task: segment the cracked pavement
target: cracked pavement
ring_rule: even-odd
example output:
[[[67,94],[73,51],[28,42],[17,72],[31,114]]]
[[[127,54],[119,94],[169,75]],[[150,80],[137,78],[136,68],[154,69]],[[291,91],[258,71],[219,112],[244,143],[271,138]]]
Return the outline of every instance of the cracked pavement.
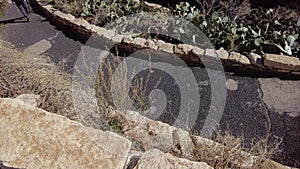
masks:
[[[300,81],[294,81],[282,80],[275,78],[266,79],[243,76],[237,76],[227,71],[226,76],[227,81],[226,85],[227,89],[226,104],[219,127],[222,130],[229,130],[236,136],[244,136],[246,146],[249,145],[252,139],[270,138],[270,143],[272,143],[272,138],[277,137],[281,137],[283,141],[280,147],[282,153],[273,159],[285,165],[300,167],[300,94]],[[26,23],[15,21],[5,24],[1,34],[2,39],[11,43],[18,49],[35,55],[42,54],[50,56],[54,62],[66,67],[70,71],[80,51],[82,40],[67,34],[58,27],[48,22],[47,19],[33,12],[31,23]],[[211,88],[208,75],[205,69],[201,67],[192,67],[191,69],[195,76],[200,90],[200,108],[198,113],[197,122],[194,128],[194,132],[199,132],[202,128],[210,106]],[[179,109],[181,96],[175,81],[170,80],[171,78],[161,72],[157,75],[162,77],[159,87],[168,97],[170,104],[168,110],[158,118],[162,121],[173,124],[175,115]],[[7,12],[4,17],[0,19],[0,21],[5,21],[17,18],[21,15],[15,6],[9,5]],[[156,81],[152,80],[149,85],[156,86]]]

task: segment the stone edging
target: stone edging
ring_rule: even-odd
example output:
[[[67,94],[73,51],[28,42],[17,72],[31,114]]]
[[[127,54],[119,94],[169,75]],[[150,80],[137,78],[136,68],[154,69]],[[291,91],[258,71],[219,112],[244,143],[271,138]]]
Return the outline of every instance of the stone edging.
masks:
[[[126,111],[121,113],[116,111],[112,111],[107,115],[111,118],[116,119],[124,125],[124,129],[123,129],[125,137],[133,141],[133,140],[138,142],[139,146],[143,147],[144,151],[148,151],[154,148],[166,153],[172,152],[176,154],[175,156],[179,156],[186,159],[193,161],[194,153],[199,148],[209,154],[209,152],[223,152],[226,146],[218,143],[206,138],[200,136],[196,136],[191,134],[187,131],[170,125],[159,121],[155,121],[146,117],[142,115],[138,112],[132,111]],[[257,168],[256,163],[260,158],[244,151],[237,151],[239,159],[234,160],[229,162],[243,168]],[[291,169],[291,167],[285,166],[278,163],[272,160],[267,159],[263,162],[262,166],[259,166],[259,168],[266,169],[270,168],[279,169]],[[130,161],[132,157],[139,159],[143,153],[138,150],[131,150],[132,156],[129,156],[128,161]]]
[[[77,33],[81,36],[88,38],[94,33],[108,41],[119,44],[121,43],[132,48],[141,49],[151,49],[160,50],[168,53],[175,54],[188,63],[195,64],[202,64],[200,59],[204,58],[213,59],[217,57],[222,61],[226,70],[231,67],[246,68],[247,71],[253,71],[259,73],[268,73],[288,75],[300,77],[300,59],[294,57],[272,54],[266,54],[264,57],[254,53],[250,53],[248,57],[236,52],[229,53],[222,48],[218,50],[212,49],[207,49],[205,50],[198,47],[186,44],[180,44],[176,45],[159,40],[146,39],[139,37],[134,38],[118,34],[114,31],[90,24],[85,20],[81,18],[75,18],[73,15],[64,13],[55,9],[52,5],[44,5],[38,0],[32,0],[34,5],[42,11],[44,15],[58,23],[69,30]]]

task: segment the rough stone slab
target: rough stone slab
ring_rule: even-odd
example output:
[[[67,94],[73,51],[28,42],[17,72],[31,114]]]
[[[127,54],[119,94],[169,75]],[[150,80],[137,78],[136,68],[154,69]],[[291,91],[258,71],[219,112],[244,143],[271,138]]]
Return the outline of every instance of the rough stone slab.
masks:
[[[52,46],[51,42],[47,41],[49,40],[44,39],[40,41],[39,41],[32,45],[28,47],[24,50],[24,52],[34,56],[37,56],[45,52],[51,48]]]
[[[277,78],[260,78],[259,80],[261,89],[263,94],[263,100],[266,105],[270,111],[281,113],[286,113],[291,116],[295,117],[300,115],[300,81],[295,81],[281,80]]]
[[[282,55],[268,54],[266,54],[264,58],[264,65],[266,66],[275,68],[285,70],[295,71],[300,71],[300,61],[299,59],[295,57],[291,57]]]
[[[174,147],[175,143],[173,139],[173,133],[175,133],[177,129],[175,127],[171,126],[168,125],[158,121],[154,121],[150,122],[145,124],[147,125],[139,125],[126,132],[125,131],[125,135],[138,141],[143,145],[144,149],[148,150],[152,148],[158,148],[161,150],[166,151],[170,151]]]
[[[241,56],[241,54],[236,52],[231,52],[228,58],[229,61],[236,63],[238,63]]]
[[[188,132],[177,128],[168,124],[157,121],[152,120],[144,116],[137,112],[133,111],[127,111],[120,114],[124,119],[123,123],[125,127],[125,135],[141,143],[141,144],[145,150],[149,150],[153,148],[157,148],[163,151],[169,151],[173,150],[176,145],[180,145],[180,150],[175,150],[185,156],[188,156],[192,154],[193,144]]]
[[[17,99],[0,99],[0,159],[5,167],[33,169],[41,168],[45,169],[66,168],[87,169],[96,168],[101,169],[106,168],[110,169],[123,168],[126,162],[126,158],[132,144],[126,139],[112,132],[106,132],[86,127],[77,122],[69,120],[65,117],[59,115],[53,114],[26,104],[22,101]]]
[[[250,65],[251,64],[250,60],[246,57],[247,56],[241,55],[239,61],[238,62],[244,65]]]
[[[134,169],[214,169],[211,167],[203,162],[198,162],[190,161],[186,159],[175,157],[170,154],[166,153],[164,153],[156,149],[152,149],[152,150],[145,152],[140,159]]]
[[[144,48],[146,43],[146,39],[140,37],[136,37],[136,39],[135,37],[131,43],[134,47],[140,48]]]
[[[166,52],[171,53],[173,53],[174,45],[170,43],[165,43],[161,44],[158,48],[159,49]]]
[[[194,148],[195,148],[189,133],[188,131],[178,128],[177,132],[176,133],[178,137],[179,145],[181,145],[182,156],[185,158],[188,158],[192,156],[193,154]]]
[[[227,60],[229,56],[229,53],[225,50],[223,49],[225,48],[220,48],[220,49],[216,51],[218,57],[222,60]]]

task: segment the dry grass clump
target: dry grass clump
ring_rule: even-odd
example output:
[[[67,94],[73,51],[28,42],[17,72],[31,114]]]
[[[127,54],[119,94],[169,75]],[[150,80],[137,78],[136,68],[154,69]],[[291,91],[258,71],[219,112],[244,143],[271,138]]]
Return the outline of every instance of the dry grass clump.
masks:
[[[137,112],[142,112],[148,109],[150,105],[149,101],[151,96],[149,96],[149,91],[157,88],[161,80],[155,81],[154,86],[149,85],[151,77],[150,71],[149,73],[141,77],[129,77],[135,75],[138,73],[133,67],[133,72],[129,72],[126,63],[126,59],[121,59],[120,57],[110,56],[103,62],[99,65],[98,72],[95,85],[96,89],[96,95],[99,102],[99,107],[104,108],[104,109],[108,106],[112,106],[119,111],[123,111],[134,108]],[[118,70],[116,73],[116,68]],[[132,81],[128,80],[132,79]]]
[[[65,73],[52,63],[50,62],[49,58],[42,56],[31,56],[13,49],[13,47],[8,45],[3,45],[4,42],[0,42],[0,97],[15,97],[21,94],[36,94],[41,96],[38,102],[39,107],[48,111],[66,116],[72,119],[76,118],[75,117],[72,103],[71,80],[71,76]]]
[[[215,168],[254,168],[252,169],[261,168],[264,164],[264,163],[272,157],[279,152],[279,146],[281,142],[279,141],[275,144],[271,146],[267,139],[261,139],[252,144],[249,148],[243,148],[243,137],[237,137],[233,136],[230,132],[226,131],[227,132],[217,132],[213,140],[204,139],[200,139],[196,137],[192,137],[194,143],[196,148],[195,147],[193,158],[192,160],[199,161],[203,161],[207,163],[211,166]]]

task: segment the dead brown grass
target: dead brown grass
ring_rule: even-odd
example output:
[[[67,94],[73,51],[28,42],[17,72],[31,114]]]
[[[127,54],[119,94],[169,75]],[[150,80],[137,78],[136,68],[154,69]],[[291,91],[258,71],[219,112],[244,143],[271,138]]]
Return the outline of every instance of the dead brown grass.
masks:
[[[71,76],[64,72],[52,63],[51,63],[49,58],[42,56],[30,56],[24,53],[20,52],[15,49],[10,45],[0,41],[0,97],[15,97],[21,94],[36,94],[41,96],[38,102],[38,106],[50,112],[56,113],[74,119],[75,117],[74,111],[72,103],[71,80]]]
[[[113,56],[108,59],[99,65],[98,73],[96,79],[96,95],[99,102],[99,107],[105,110],[108,105],[113,106],[119,111],[124,111],[130,109],[130,105],[133,105],[137,112],[142,112],[148,109],[150,105],[148,96],[147,95],[147,91],[150,87],[148,86],[150,82],[150,73],[145,76],[129,81],[128,72],[126,62],[126,60],[122,60],[118,57]],[[161,79],[160,79],[154,83],[156,84],[151,88],[156,89],[159,84]],[[131,72],[132,74],[136,74],[134,67],[134,72]],[[112,93],[111,91],[112,87],[114,89]],[[118,67],[119,71],[115,72]]]
[[[274,144],[270,144],[268,138],[257,140],[259,141],[253,141],[253,144],[250,145],[250,148],[243,147],[243,137],[237,137],[233,136],[230,132],[226,131],[227,132],[216,132],[215,136],[213,141],[206,139],[200,140],[196,137],[192,137],[194,143],[196,148],[195,149],[193,157],[193,160],[198,161],[204,161],[214,168],[252,168],[250,169],[264,168],[263,165],[279,152],[279,145],[281,144],[281,140],[276,140]]]

